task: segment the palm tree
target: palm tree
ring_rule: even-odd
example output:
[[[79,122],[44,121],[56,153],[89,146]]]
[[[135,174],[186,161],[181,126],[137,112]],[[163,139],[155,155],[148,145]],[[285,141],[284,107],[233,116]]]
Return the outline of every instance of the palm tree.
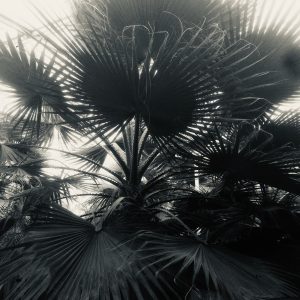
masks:
[[[297,40],[298,20],[282,22],[290,10],[281,7],[272,21],[262,19],[261,1],[207,0],[73,0],[74,16],[53,21],[44,11],[34,8],[45,27],[34,30],[1,16],[2,20],[14,26],[22,34],[16,39],[8,36],[6,41],[0,41],[0,80],[16,101],[10,112],[1,118],[0,145],[0,218],[0,291],[2,299],[166,299],[296,299],[299,295],[296,263],[288,264],[284,257],[297,261],[300,227],[299,203],[300,187],[300,138],[299,115],[298,111],[282,111],[282,104],[296,102],[299,96],[300,66],[300,49]],[[77,201],[86,206],[85,212],[79,215],[67,209],[67,204]],[[38,56],[36,49],[28,50],[21,35],[26,36],[43,49]],[[51,141],[58,138],[65,144],[60,148],[51,147]],[[49,150],[57,154],[49,158]],[[48,168],[57,170],[54,176]]]

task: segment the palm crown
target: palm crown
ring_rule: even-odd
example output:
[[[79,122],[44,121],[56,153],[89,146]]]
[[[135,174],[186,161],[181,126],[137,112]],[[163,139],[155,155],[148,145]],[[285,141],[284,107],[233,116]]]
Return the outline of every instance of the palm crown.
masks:
[[[278,262],[278,256],[289,255],[296,259],[295,250],[299,244],[300,146],[299,112],[295,111],[280,111],[281,104],[298,100],[300,75],[300,49],[297,41],[299,20],[282,22],[288,11],[283,7],[271,21],[261,20],[262,9],[258,1],[178,0],[73,0],[74,16],[54,21],[44,12],[34,8],[44,25],[44,30],[33,31],[2,16],[3,21],[8,22],[37,43],[43,51],[27,50],[22,37],[0,41],[0,81],[16,99],[10,114],[2,114],[0,137],[0,194],[2,199],[0,230],[0,291],[3,299],[287,299],[299,296],[297,270],[284,261]],[[85,212],[79,216],[66,209],[66,202],[84,202]],[[58,137],[64,143],[64,148],[53,149],[50,141]],[[47,157],[49,149],[64,158],[59,161]],[[57,175],[49,175],[48,168],[58,169]],[[80,148],[77,140],[84,140]]]

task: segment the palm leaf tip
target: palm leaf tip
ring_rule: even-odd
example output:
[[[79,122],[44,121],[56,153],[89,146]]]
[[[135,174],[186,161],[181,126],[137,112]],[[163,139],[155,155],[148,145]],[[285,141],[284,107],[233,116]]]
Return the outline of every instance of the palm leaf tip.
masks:
[[[184,23],[197,25],[203,23],[205,19],[212,19],[214,16],[213,11],[220,7],[218,2],[211,0],[188,0],[183,2],[176,0],[175,1],[165,0],[159,2],[154,0],[148,0],[144,1],[138,0],[127,0],[120,3],[114,0],[110,1],[108,0],[105,7],[108,21],[110,25],[115,29],[122,31],[124,27],[136,24],[154,28],[157,31],[172,31],[179,25],[176,19],[180,19]],[[101,9],[100,5],[94,4]]]

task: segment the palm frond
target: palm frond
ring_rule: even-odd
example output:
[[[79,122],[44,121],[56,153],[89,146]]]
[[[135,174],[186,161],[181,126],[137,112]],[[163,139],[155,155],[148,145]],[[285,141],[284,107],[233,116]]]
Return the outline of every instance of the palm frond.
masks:
[[[127,229],[121,226],[117,229],[106,225],[99,228],[61,208],[55,206],[51,208],[40,208],[34,224],[29,231],[23,243],[22,255],[17,249],[8,261],[1,265],[2,272],[0,276],[1,283],[6,284],[21,276],[22,279],[15,283],[5,299],[15,299],[20,297],[24,299],[37,299],[42,295],[49,299],[81,299],[85,297],[93,300],[103,296],[107,299],[118,299],[135,297],[140,300],[147,294],[154,299],[158,299],[160,294],[167,299],[169,298],[163,288],[169,288],[162,283],[157,282],[155,274],[150,268],[142,271],[136,257],[128,245],[121,243]],[[37,285],[38,279],[43,281]]]
[[[281,101],[299,97],[299,18],[284,19],[294,13],[286,5],[269,7],[272,0],[185,0],[73,0],[76,16],[55,19],[38,7],[32,7],[43,27],[34,31],[0,14],[1,20],[9,24],[38,45],[28,53],[21,38],[0,41],[0,80],[16,101],[9,116],[0,116],[0,298],[7,299],[180,299],[274,299],[299,295],[290,282],[290,274],[283,272],[284,264],[278,267],[252,257],[271,255],[286,244],[298,245],[300,229],[300,161],[298,112],[280,112]],[[269,9],[271,17],[267,20],[264,13]],[[67,207],[82,217],[77,216],[63,207]],[[59,146],[50,146],[57,141],[62,142]],[[237,249],[238,253],[230,252],[229,248]],[[240,254],[250,252],[251,258]],[[48,175],[54,171],[59,175]],[[293,265],[291,271],[297,273]]]
[[[25,52],[23,42],[19,37],[18,44],[14,45],[13,40],[7,35],[7,47],[1,40],[0,45],[0,63],[2,72],[0,80],[5,84],[11,88],[10,92],[16,97],[17,102],[11,111],[16,115],[16,126],[21,122],[23,130],[28,128],[33,129],[32,133],[39,135],[40,127],[42,121],[51,121],[55,120],[55,114],[60,115],[64,118],[68,118],[71,114],[70,110],[66,106],[66,101],[63,94],[60,80],[62,75],[62,71],[58,69],[54,69],[55,60],[55,56],[46,64],[44,51],[38,59],[33,50],[30,54],[30,58]]]
[[[218,18],[220,27],[226,31],[226,42],[228,46],[234,45],[241,40],[247,40],[259,54],[256,59],[253,55],[239,65],[241,70],[238,72],[236,80],[232,85],[236,88],[241,88],[241,83],[245,90],[244,94],[250,91],[258,97],[266,99],[273,104],[277,104],[291,97],[295,99],[299,99],[299,87],[300,79],[299,74],[300,67],[299,24],[300,20],[297,13],[292,17],[293,13],[293,5],[297,2],[291,3],[266,1],[260,1],[253,0],[249,1],[230,1],[226,4],[225,0],[224,10],[219,12]],[[269,17],[262,17],[267,13]]]
[[[54,141],[63,145],[67,147],[71,147],[76,144],[79,138],[80,140],[81,135],[68,125],[62,122],[60,123],[42,123],[40,129],[40,135],[38,140],[41,144],[45,145],[49,145]]]
[[[272,141],[272,147],[278,147],[289,144],[294,147],[299,148],[300,139],[299,112],[295,111],[286,111],[288,112],[283,112],[276,116],[273,116],[273,118],[267,118],[259,123],[262,129],[271,134],[273,138]]]
[[[26,157],[25,154],[19,151],[14,146],[14,144],[5,143],[1,143],[0,146],[0,163],[1,165],[6,164],[14,164],[22,162],[25,158]]]
[[[165,0],[161,1],[149,0],[144,1],[138,0],[127,0],[120,3],[118,1],[110,0],[100,1],[88,0],[75,3],[76,12],[81,16],[88,15],[90,20],[101,28],[110,27],[114,30],[122,32],[125,27],[133,25],[141,25],[153,28],[157,31],[171,31],[175,34],[179,26],[178,19],[181,19],[185,23],[197,25],[201,24],[207,19],[211,20],[214,16],[213,11],[220,9],[220,3],[212,0],[202,0],[201,2],[193,0],[189,0],[184,2],[175,0],[176,1]]]
[[[220,209],[211,210],[211,217],[215,223],[209,229],[209,239],[220,242],[225,242],[243,240],[255,239],[255,235],[260,232],[261,236],[265,235],[265,243],[273,244],[285,239],[288,236],[294,239],[299,239],[297,238],[300,228],[300,221],[297,200],[298,196],[262,185],[260,187],[256,187],[252,194],[247,195],[242,198],[238,198],[238,191],[231,191],[231,196],[235,197],[235,201],[232,204]]]
[[[187,157],[196,158],[194,162],[198,166],[199,174],[222,176],[230,181],[248,180],[265,184],[299,194],[298,168],[299,164],[299,152],[287,146],[269,150],[268,146],[272,139],[272,136],[265,132],[251,129],[251,127],[244,125],[228,129],[222,132],[216,127],[214,133],[210,132],[204,137],[199,137],[198,142],[194,143],[189,154],[186,153]],[[276,173],[276,177],[271,175]]]
[[[82,159],[78,158],[84,164],[81,166],[87,170],[95,171],[99,171],[102,167],[106,157],[107,153],[106,149],[103,147],[99,145],[95,145],[95,146],[84,149],[80,152],[81,157],[83,157]]]
[[[82,124],[101,135],[105,132],[111,134],[130,120],[136,115],[142,116],[152,136],[159,138],[181,135],[182,139],[186,134],[192,134],[200,119],[202,123],[209,124],[217,117],[227,117],[238,116],[237,111],[258,111],[266,105],[265,101],[261,101],[261,96],[252,93],[253,88],[243,87],[241,93],[232,88],[232,84],[242,71],[244,62],[250,57],[256,56],[248,43],[238,43],[223,50],[224,33],[215,27],[194,27],[182,28],[181,33],[176,38],[169,32],[157,32],[139,25],[130,26],[125,28],[121,36],[117,34],[99,36],[92,23],[88,23],[90,34],[85,34],[73,21],[52,23],[48,17],[39,12],[46,25],[59,41],[60,45],[47,37],[48,44],[47,49],[57,56],[55,70],[59,73],[63,64],[65,68],[64,77],[64,92],[69,101],[67,107],[81,117]],[[138,43],[140,30],[148,37],[147,48],[147,55],[143,61],[138,60]],[[154,46],[155,36],[161,36],[157,50]],[[234,91],[234,97],[225,91]],[[260,72],[259,77],[267,75]],[[39,33],[46,38],[45,33]],[[75,121],[70,119],[71,124]]]
[[[191,237],[176,237],[146,232],[142,234],[148,241],[144,244],[145,257],[153,259],[153,264],[160,266],[158,272],[170,267],[175,267],[177,271],[175,279],[187,281],[192,290],[193,287],[219,293],[227,299],[245,299],[254,298],[261,299],[271,297],[296,296],[296,292],[285,279],[281,279],[284,274],[280,274],[276,268],[260,260],[240,255],[218,247],[206,245],[199,241]],[[187,274],[193,275],[187,278]],[[188,272],[192,270],[192,274]],[[232,289],[233,285],[236,288]]]

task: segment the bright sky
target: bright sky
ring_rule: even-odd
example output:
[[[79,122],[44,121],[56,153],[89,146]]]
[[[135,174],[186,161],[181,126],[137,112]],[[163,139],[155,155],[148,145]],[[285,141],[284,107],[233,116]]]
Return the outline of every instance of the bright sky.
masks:
[[[64,16],[70,13],[70,0],[0,0],[0,13],[22,24],[26,24],[30,25],[34,27],[39,27],[43,24],[38,21],[30,7],[31,5],[35,6],[39,8],[44,12],[53,17],[58,16]],[[0,24],[1,35],[6,30],[11,31],[11,27]]]

